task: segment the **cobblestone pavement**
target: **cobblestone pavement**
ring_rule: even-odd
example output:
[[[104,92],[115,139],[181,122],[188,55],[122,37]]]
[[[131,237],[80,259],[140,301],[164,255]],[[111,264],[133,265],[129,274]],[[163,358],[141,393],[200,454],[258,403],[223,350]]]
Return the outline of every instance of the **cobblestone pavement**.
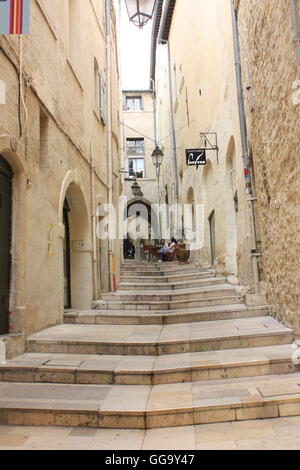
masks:
[[[271,419],[181,427],[145,430],[122,430],[56,427],[55,428],[39,427],[0,426],[0,450],[142,450],[268,450],[300,450],[300,417],[284,417],[286,418]]]

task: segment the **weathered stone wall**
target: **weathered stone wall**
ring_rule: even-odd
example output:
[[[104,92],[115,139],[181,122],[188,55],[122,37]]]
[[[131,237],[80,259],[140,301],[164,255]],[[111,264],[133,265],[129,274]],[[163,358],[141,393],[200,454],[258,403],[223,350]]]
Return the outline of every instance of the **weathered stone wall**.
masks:
[[[273,314],[288,324],[295,327],[299,337],[300,331],[300,299],[299,295],[300,275],[299,229],[300,189],[300,136],[299,132],[300,112],[300,105],[292,101],[296,90],[292,88],[297,76],[296,59],[291,17],[290,2],[286,0],[240,0],[238,12],[244,84],[252,86],[252,90],[245,92],[245,96],[249,142],[252,149],[256,187],[258,220],[261,231],[263,279],[266,284],[269,302]]]
[[[238,112],[233,46],[230,2],[214,0],[210,1],[189,0],[188,9],[185,0],[177,0],[169,38],[170,43],[174,125],[176,133],[176,151],[178,166],[179,192],[179,200],[182,205],[194,201],[195,204],[204,204],[204,245],[202,249],[193,252],[191,260],[200,265],[211,265],[211,247],[209,223],[209,217],[215,210],[215,267],[218,273],[238,277],[241,284],[253,288],[253,281],[250,252],[251,248],[250,221],[246,198]],[[168,63],[167,46],[159,45],[157,59],[158,111],[159,133],[165,152],[161,192],[164,199],[167,190],[170,203],[174,203],[174,182],[175,178],[172,162],[172,141],[164,136],[171,136],[170,117]],[[214,135],[207,136],[212,145],[218,144],[219,152],[207,150],[207,167],[187,167],[185,149],[204,147],[204,139],[200,138],[201,133],[217,133],[217,142]],[[234,198],[238,201],[238,212],[235,205]]]
[[[76,308],[82,298],[86,307],[90,307],[90,301],[109,286],[108,242],[96,242],[96,258],[97,286],[93,293],[92,196],[91,156],[95,167],[95,203],[107,203],[109,178],[108,172],[106,127],[100,118],[95,70],[95,59],[100,72],[105,73],[107,68],[104,23],[104,2],[78,2],[79,7],[84,8],[78,30],[77,46],[81,49],[81,61],[75,63],[70,54],[70,43],[68,35],[68,1],[56,3],[57,8],[52,8],[53,0],[31,1],[31,34],[23,37],[23,87],[28,117],[26,122],[24,107],[20,105],[23,134],[19,137],[18,103],[20,50],[20,37],[0,36],[0,79],[7,83],[7,105],[0,105],[0,154],[9,162],[14,172],[11,293],[10,306],[12,313],[12,332],[22,333],[23,337],[61,321],[64,309],[63,242],[64,237],[62,209],[64,199],[67,194],[72,214],[71,253],[72,284],[76,289]],[[114,198],[118,200],[120,187],[119,170],[119,115],[118,70],[114,19],[112,15],[112,98],[114,175],[113,188]],[[48,122],[48,130],[41,143],[41,112]],[[10,136],[18,137],[18,152],[13,152],[10,147]],[[119,262],[119,244],[114,244],[113,250],[116,268]],[[83,252],[78,251],[72,243],[84,239],[85,245]],[[11,343],[9,355],[13,354]]]

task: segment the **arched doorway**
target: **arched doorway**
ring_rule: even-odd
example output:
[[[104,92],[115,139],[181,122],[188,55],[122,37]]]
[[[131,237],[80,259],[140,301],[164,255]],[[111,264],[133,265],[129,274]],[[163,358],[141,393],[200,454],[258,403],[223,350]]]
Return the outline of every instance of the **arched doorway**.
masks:
[[[66,198],[64,202],[63,213],[63,221],[65,229],[64,246],[63,245],[64,257],[64,308],[71,308],[71,257],[70,236],[69,217],[70,207]]]
[[[93,296],[92,248],[91,233],[91,226],[84,197],[79,185],[71,183],[68,188],[66,194],[63,207],[63,221],[65,229],[65,233],[63,246],[64,286],[64,300],[65,308],[80,309],[90,309]]]
[[[127,233],[135,248],[135,255],[136,259],[145,259],[143,244],[149,245],[151,241],[158,240],[159,234],[159,220],[157,212],[151,204],[150,202],[145,199],[140,199],[136,198],[128,202],[124,215],[124,220],[127,220]]]
[[[5,159],[0,155],[0,335],[7,334],[9,329],[8,321],[9,303],[10,283],[11,261],[11,238],[12,216],[12,185],[13,173],[11,168]]]
[[[206,262],[212,265],[216,264],[217,258],[217,251],[216,228],[216,216],[214,188],[214,181],[215,177],[213,168],[212,164],[209,159],[203,171],[202,179],[203,193],[203,197],[205,208],[205,218],[207,221],[205,225],[205,244]]]

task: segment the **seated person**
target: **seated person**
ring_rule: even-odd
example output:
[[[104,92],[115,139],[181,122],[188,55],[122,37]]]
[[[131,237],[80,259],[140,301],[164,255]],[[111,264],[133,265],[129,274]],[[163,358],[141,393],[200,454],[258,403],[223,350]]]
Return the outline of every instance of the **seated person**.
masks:
[[[159,252],[160,258],[159,262],[166,261],[166,257],[165,255],[174,253],[176,248],[177,242],[174,237],[171,239],[171,243],[170,246],[165,242],[163,248],[160,249]],[[164,240],[162,240],[163,241],[164,243]]]
[[[124,255],[124,259],[134,259],[135,255],[135,248],[129,237],[124,240],[123,251]]]

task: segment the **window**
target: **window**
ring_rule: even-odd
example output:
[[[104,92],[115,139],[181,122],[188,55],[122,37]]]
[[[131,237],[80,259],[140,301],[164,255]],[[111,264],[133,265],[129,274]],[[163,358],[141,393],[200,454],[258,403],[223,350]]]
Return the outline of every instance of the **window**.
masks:
[[[106,121],[106,81],[104,73],[100,72],[99,77],[99,103],[100,113],[100,117],[104,125]]]
[[[129,174],[130,176],[134,176],[137,178],[145,178],[145,163],[144,158],[129,158],[128,161],[129,170]]]
[[[143,137],[138,139],[127,139],[127,156],[144,156],[145,154],[145,145]]]
[[[95,108],[95,112],[99,115],[102,122],[104,125],[106,122],[106,81],[105,76],[103,72],[99,72],[99,67],[96,58],[94,58],[94,88]]]
[[[142,97],[140,96],[128,96],[126,97],[125,110],[130,111],[141,111],[142,109]]]
[[[177,69],[176,65],[174,65],[173,74],[173,93],[174,101],[176,102],[178,98],[178,93],[177,76]]]
[[[98,111],[99,109],[100,97],[99,74],[99,68],[98,63],[96,58],[94,58],[94,96],[95,110]]]

